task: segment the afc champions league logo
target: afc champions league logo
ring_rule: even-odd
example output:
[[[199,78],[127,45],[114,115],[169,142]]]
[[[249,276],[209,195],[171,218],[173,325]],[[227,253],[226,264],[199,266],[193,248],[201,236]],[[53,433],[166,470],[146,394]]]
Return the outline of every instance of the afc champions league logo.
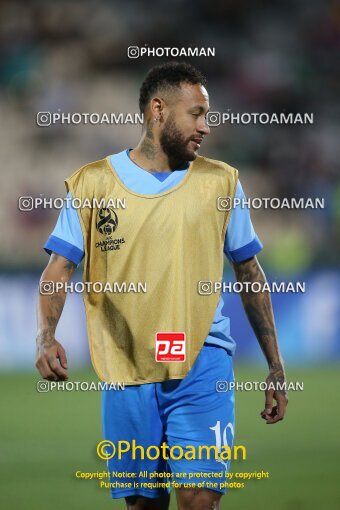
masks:
[[[114,233],[118,225],[118,219],[117,215],[112,207],[108,207],[106,208],[102,208],[98,210],[96,217],[96,227],[97,231],[104,235],[109,236]]]

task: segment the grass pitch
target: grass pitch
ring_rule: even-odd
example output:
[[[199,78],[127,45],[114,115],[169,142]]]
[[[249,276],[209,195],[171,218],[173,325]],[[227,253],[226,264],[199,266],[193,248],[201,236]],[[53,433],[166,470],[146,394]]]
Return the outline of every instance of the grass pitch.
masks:
[[[85,481],[75,479],[75,471],[106,471],[106,464],[96,456],[96,445],[101,439],[100,392],[61,392],[39,393],[35,390],[38,374],[20,374],[0,375],[2,402],[1,408],[0,469],[0,507],[9,510],[72,510],[78,508],[85,510],[126,509],[122,500],[111,500],[108,490],[100,489],[98,480]],[[247,481],[244,489],[232,489],[222,499],[221,508],[230,510],[261,509],[265,506],[273,506],[277,510],[336,510],[340,508],[340,494],[338,478],[338,463],[340,448],[338,390],[338,366],[327,367],[289,371],[288,376],[289,381],[304,381],[304,392],[290,392],[286,420],[274,426],[265,425],[259,416],[264,404],[264,395],[260,391],[244,392],[238,391],[236,395],[236,429],[235,444],[244,444],[247,449],[247,460],[233,462],[231,471],[269,471],[269,479]],[[236,366],[235,373],[237,381],[262,380],[267,373],[250,367]],[[71,373],[72,380],[95,381],[96,377],[92,371]],[[172,494],[171,510],[176,509],[175,495]]]

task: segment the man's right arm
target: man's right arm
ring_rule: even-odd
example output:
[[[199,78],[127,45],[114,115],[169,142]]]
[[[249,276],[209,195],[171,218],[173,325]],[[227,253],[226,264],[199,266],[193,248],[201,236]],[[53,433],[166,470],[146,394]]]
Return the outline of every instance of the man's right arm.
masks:
[[[62,256],[52,253],[48,264],[41,277],[37,311],[37,315],[38,327],[36,341],[37,347],[36,366],[41,375],[44,379],[55,380],[64,380],[68,378],[67,369],[67,361],[65,352],[62,346],[55,338],[55,331],[65,303],[66,295],[64,288],[60,290],[53,289],[53,283],[61,282],[65,284],[69,281],[76,267],[76,264]],[[51,282],[53,292],[46,294],[42,294],[43,287],[42,282]]]

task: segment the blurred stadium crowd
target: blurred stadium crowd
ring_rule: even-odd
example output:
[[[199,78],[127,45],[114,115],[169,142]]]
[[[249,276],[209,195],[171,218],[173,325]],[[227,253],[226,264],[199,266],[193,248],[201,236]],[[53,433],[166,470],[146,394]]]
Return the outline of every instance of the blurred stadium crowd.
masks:
[[[229,124],[212,128],[210,137],[202,147],[202,155],[223,160],[238,168],[246,195],[253,197],[325,197],[325,210],[255,210],[252,215],[256,230],[266,247],[260,259],[271,274],[297,274],[314,268],[335,266],[340,217],[340,188],[337,176],[339,168],[340,112],[339,91],[340,3],[335,1],[254,1],[245,3],[234,0],[197,1],[190,5],[182,0],[149,2],[145,6],[135,0],[129,2],[101,1],[13,1],[0,2],[0,41],[1,47],[0,108],[3,124],[0,142],[3,169],[0,189],[2,234],[0,261],[2,271],[41,268],[47,259],[41,248],[57,220],[57,210],[39,210],[25,213],[18,210],[18,196],[64,197],[63,180],[82,165],[136,144],[140,133],[140,125],[90,125],[37,127],[36,112],[138,112],[138,90],[143,77],[151,66],[169,59],[153,57],[129,59],[126,52],[129,46],[215,47],[217,56],[185,59],[200,68],[207,76],[212,111],[314,113],[314,125],[247,125]]]

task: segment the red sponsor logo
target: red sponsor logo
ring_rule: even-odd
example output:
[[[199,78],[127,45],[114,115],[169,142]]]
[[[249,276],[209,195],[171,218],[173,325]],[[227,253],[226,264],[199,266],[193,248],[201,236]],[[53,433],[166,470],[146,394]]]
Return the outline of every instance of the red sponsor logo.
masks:
[[[185,361],[185,332],[157,332],[156,335],[156,353],[155,358],[157,362],[181,362]]]

